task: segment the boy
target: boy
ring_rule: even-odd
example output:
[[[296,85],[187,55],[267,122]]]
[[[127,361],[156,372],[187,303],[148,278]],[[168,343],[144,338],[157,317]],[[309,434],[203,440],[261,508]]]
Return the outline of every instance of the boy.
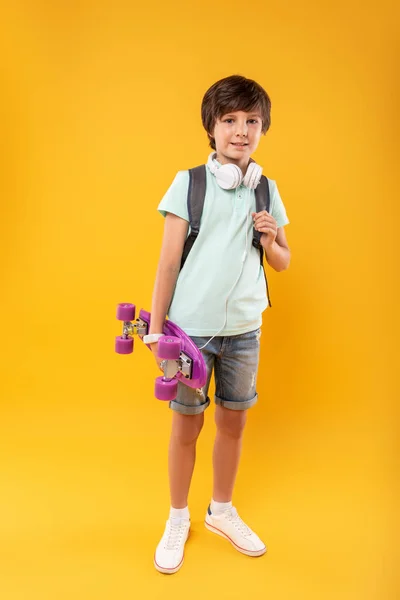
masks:
[[[204,422],[204,412],[210,402],[207,395],[212,371],[215,370],[216,396],[215,418],[217,430],[213,454],[213,492],[204,523],[209,530],[229,540],[237,550],[250,556],[260,556],[266,552],[266,546],[241,519],[232,504],[233,489],[238,468],[247,410],[257,401],[256,386],[262,313],[268,305],[265,280],[258,249],[252,245],[253,227],[261,234],[261,242],[268,264],[278,272],[289,267],[290,254],[283,227],[289,223],[285,209],[274,181],[269,180],[270,198],[270,213],[263,211],[256,213],[255,190],[261,176],[261,168],[249,158],[257,148],[262,133],[266,133],[270,125],[270,100],[264,89],[254,81],[235,75],[216,82],[205,94],[202,104],[202,119],[213,153],[209,158],[206,170],[206,193],[199,234],[181,271],[182,254],[189,227],[187,196],[189,181],[189,171],[180,171],[158,207],[165,220],[164,235],[153,295],[151,329],[152,341],[159,338],[166,315],[186,332],[202,351],[207,367],[208,382],[202,390],[193,390],[180,383],[176,400],[170,403],[173,413],[169,451],[170,513],[163,536],[156,550],[154,561],[156,569],[163,573],[175,573],[182,566],[185,546],[190,527],[190,516],[187,504],[189,489],[195,462],[196,443]],[[157,340],[151,346],[158,365]]]

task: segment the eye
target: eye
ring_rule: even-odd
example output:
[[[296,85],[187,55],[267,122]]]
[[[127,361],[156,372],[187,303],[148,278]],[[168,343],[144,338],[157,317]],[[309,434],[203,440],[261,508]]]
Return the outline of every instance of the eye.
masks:
[[[225,119],[224,122],[231,123],[233,122],[233,119],[231,118],[227,118],[229,119]]]
[[[256,119],[250,119],[249,122],[253,124],[257,124],[260,122]]]

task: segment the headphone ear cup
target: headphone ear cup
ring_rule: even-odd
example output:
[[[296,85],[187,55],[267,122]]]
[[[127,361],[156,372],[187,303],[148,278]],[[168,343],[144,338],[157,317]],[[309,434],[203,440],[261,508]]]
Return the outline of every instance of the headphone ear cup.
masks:
[[[215,176],[218,183],[222,189],[229,190],[237,188],[241,183],[243,179],[243,175],[241,169],[237,165],[233,164],[226,164],[215,170]]]
[[[261,179],[262,172],[262,168],[255,162],[251,162],[248,167],[246,174],[243,180],[243,184],[247,187],[251,189],[255,189],[259,183]]]

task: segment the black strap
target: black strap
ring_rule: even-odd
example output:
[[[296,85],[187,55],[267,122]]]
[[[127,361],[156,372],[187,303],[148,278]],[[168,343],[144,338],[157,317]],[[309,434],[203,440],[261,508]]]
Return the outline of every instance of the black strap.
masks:
[[[189,169],[189,184],[187,202],[190,226],[191,231],[185,242],[180,268],[182,269],[190,252],[199,232],[201,218],[203,210],[206,192],[206,165],[201,165],[191,169]]]
[[[262,176],[259,184],[255,190],[256,204],[256,213],[266,210],[268,213],[270,210],[270,194],[268,180],[265,176]],[[260,240],[262,233],[253,229],[253,246],[257,248],[257,249],[262,248]]]
[[[264,176],[262,176],[259,184],[255,190],[256,204],[256,213],[260,212],[264,210],[270,213],[270,193],[268,179]],[[252,243],[254,247],[258,249],[260,253],[260,263],[263,269],[265,278],[267,295],[269,306],[272,307],[270,299],[268,283],[263,260],[264,251],[260,241],[262,233],[253,229],[253,239]]]

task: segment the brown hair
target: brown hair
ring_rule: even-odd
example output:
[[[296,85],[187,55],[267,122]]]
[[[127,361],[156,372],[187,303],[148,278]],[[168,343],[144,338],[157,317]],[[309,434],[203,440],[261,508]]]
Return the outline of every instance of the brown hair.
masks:
[[[201,109],[202,123],[209,136],[210,144],[212,149],[216,150],[215,139],[211,136],[217,119],[230,112],[240,111],[250,112],[254,110],[259,110],[262,118],[262,133],[266,133],[270,126],[271,101],[265,90],[256,82],[239,75],[233,75],[220,80],[215,83],[208,89],[203,98]]]

